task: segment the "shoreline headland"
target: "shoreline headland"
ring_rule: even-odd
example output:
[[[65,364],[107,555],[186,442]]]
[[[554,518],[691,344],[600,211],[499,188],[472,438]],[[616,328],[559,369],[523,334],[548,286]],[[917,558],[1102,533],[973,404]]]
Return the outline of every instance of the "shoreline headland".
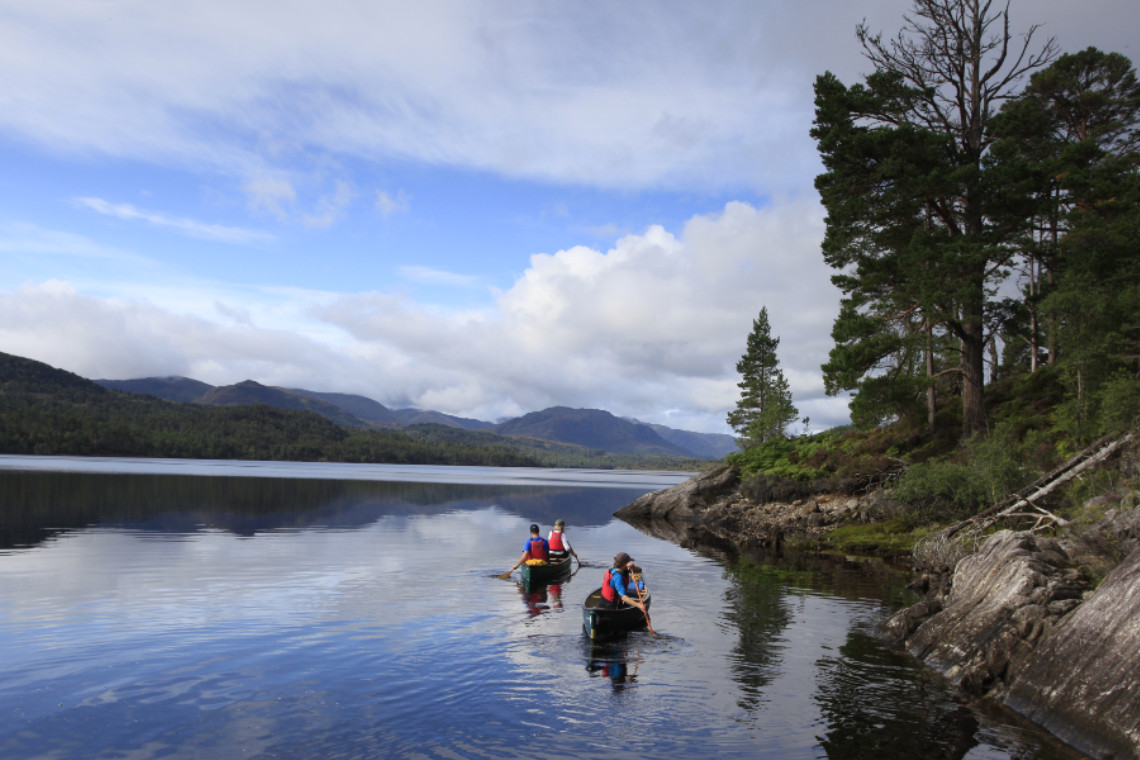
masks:
[[[1089,757],[1108,760],[1133,760],[1140,756],[1140,679],[1134,666],[1140,659],[1140,512],[1133,498],[1081,532],[1045,537],[1026,531],[1000,530],[987,537],[974,551],[953,566],[922,567],[912,562],[913,588],[923,596],[919,602],[894,613],[881,626],[879,635],[903,648],[951,680],[970,698],[994,700],[1029,718]],[[738,469],[726,465],[698,474],[681,484],[646,494],[617,511],[614,515],[648,534],[684,546],[714,546],[731,553],[760,551],[778,554],[785,546],[826,551],[828,534],[850,525],[869,527],[891,511],[889,492],[879,489],[856,495],[829,494],[788,502],[755,502],[748,494]],[[1100,583],[1087,569],[1091,564],[1108,570]]]

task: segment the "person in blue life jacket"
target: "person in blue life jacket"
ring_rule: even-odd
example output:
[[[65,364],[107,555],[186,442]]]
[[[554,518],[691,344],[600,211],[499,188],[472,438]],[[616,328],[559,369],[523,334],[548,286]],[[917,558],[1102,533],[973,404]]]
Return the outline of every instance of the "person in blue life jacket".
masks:
[[[513,571],[526,561],[535,560],[542,564],[545,564],[549,555],[549,544],[546,539],[541,537],[541,532],[538,524],[531,524],[530,529],[531,535],[524,546],[523,552],[519,559],[511,569]]]
[[[606,570],[603,581],[602,594],[604,605],[610,608],[617,608],[626,605],[633,606],[645,611],[644,603],[638,599],[639,590],[644,595],[644,582],[640,577],[634,582],[633,574],[640,575],[641,569],[633,564],[633,560],[627,552],[620,552],[615,555],[613,567]]]

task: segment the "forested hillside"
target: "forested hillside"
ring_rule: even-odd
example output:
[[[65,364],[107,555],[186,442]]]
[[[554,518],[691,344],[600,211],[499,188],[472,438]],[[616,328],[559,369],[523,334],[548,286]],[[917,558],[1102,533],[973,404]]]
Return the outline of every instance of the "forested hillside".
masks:
[[[35,361],[0,353],[0,454],[73,455],[434,464],[696,470],[709,464],[680,449],[622,453],[569,443],[525,437],[513,437],[439,424],[419,424],[400,429],[364,427],[361,420],[309,393],[269,387],[250,382],[208,390],[209,401],[177,402],[139,393],[117,391]],[[145,387],[154,391],[154,379],[147,379]],[[344,425],[333,421],[344,417]]]
[[[152,397],[109,390],[73,374],[27,359],[0,353],[0,453],[236,459],[515,466],[534,466],[540,463],[528,455],[492,442],[442,440],[395,431],[344,428],[313,412],[286,410],[257,405],[215,407],[166,401]]]

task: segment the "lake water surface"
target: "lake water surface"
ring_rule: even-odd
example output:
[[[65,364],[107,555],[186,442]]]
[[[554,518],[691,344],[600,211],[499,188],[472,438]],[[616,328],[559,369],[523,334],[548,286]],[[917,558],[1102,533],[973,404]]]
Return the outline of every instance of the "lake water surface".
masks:
[[[655,540],[611,516],[642,493],[684,480],[678,473],[0,457],[0,758],[682,758],[1005,758],[1078,759],[1034,726],[997,707],[963,703],[938,675],[874,637],[874,624],[907,600],[904,576],[878,564],[811,558],[736,557]],[[654,594],[653,630],[596,646],[582,634],[580,606],[619,549],[636,557]],[[585,566],[563,584],[533,590],[497,577],[518,559],[531,521],[548,528],[559,517]]]

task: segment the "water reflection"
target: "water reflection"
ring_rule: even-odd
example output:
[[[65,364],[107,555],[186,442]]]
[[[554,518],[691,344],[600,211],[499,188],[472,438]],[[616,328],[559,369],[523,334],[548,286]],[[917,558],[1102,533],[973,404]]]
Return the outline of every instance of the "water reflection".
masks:
[[[634,687],[637,683],[641,667],[646,661],[646,656],[640,649],[634,638],[600,643],[591,641],[588,645],[588,657],[585,670],[592,677],[608,679],[615,693]]]
[[[730,567],[727,572],[733,583],[725,590],[724,622],[738,632],[738,641],[733,651],[739,667],[733,672],[740,686],[740,707],[746,710],[753,710],[766,701],[766,688],[772,680],[781,662],[786,642],[784,633],[793,618],[783,581],[770,565],[759,565],[745,561]]]
[[[0,554],[0,758],[239,757],[531,757],[537,740],[550,759],[612,756],[819,759],[864,758],[877,746],[876,760],[969,756],[970,760],[1071,757],[1043,749],[1040,732],[1018,729],[1009,716],[958,703],[938,676],[873,638],[873,627],[898,597],[895,583],[875,567],[815,558],[744,556],[664,542],[609,517],[639,493],[618,489],[374,482],[0,472],[0,512],[7,549]],[[609,642],[592,642],[582,633],[581,606],[620,547],[652,570],[654,636],[645,631]],[[527,523],[568,519],[586,571],[539,589],[496,578],[516,557]]]
[[[490,506],[549,525],[559,518],[570,518],[577,526],[586,527],[609,523],[612,513],[638,494],[625,488],[580,488],[540,486],[498,486],[474,484],[353,481],[338,480],[64,473],[0,470],[0,501],[5,507],[0,516],[0,550],[33,547],[61,534],[96,526],[185,535],[203,530],[220,530],[240,536],[314,528],[351,530],[366,527],[389,515],[432,515],[441,511],[483,509]]]
[[[960,760],[979,744],[975,736],[980,725],[976,717],[966,706],[953,702],[954,695],[941,680],[929,672],[912,679],[905,678],[914,667],[912,659],[900,652],[884,648],[880,642],[862,632],[853,631],[835,656],[821,659],[817,664],[817,700],[828,729],[821,738],[821,744],[830,756],[857,759],[908,755],[947,760]]]
[[[822,730],[817,741],[827,757],[848,760],[917,757],[954,760],[970,757],[1004,757],[1026,760],[1043,757],[1080,757],[1075,753],[1038,736],[1030,740],[1017,727],[1025,722],[1009,711],[993,705],[969,704],[947,681],[903,651],[886,646],[875,634],[875,625],[892,609],[913,599],[903,575],[880,562],[804,554],[774,555],[758,553],[727,559],[724,624],[738,636],[732,654],[739,664],[731,675],[739,685],[738,705],[749,715],[798,712],[802,721],[810,715]],[[789,672],[812,671],[814,684],[810,699],[786,683]],[[985,723],[1002,725],[1001,731],[982,742],[984,712],[991,712]]]
[[[563,583],[551,584],[538,584],[530,585],[520,582],[516,584],[520,595],[527,609],[529,616],[534,617],[548,612],[559,613],[564,612],[563,593],[563,586],[570,583],[569,579]]]

